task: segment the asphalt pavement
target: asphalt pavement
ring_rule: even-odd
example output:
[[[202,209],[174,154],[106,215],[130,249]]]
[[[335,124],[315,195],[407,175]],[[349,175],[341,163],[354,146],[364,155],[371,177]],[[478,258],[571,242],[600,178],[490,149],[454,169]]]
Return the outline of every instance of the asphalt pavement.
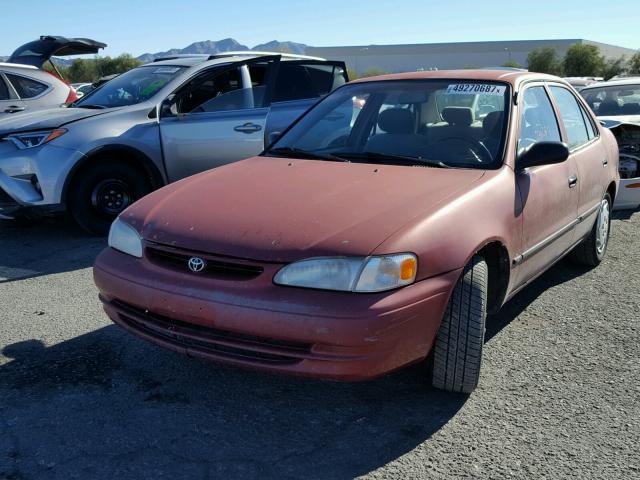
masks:
[[[453,478],[640,479],[640,328],[640,213],[617,215],[607,259],[596,269],[584,269],[563,260],[522,292],[489,321],[481,383],[471,396],[447,394],[430,389],[420,365],[366,383],[335,383],[284,377],[220,366],[175,354],[133,337],[111,323],[101,309],[92,280],[91,264],[106,240],[88,236],[63,217],[25,228],[0,220],[0,479],[239,479]]]

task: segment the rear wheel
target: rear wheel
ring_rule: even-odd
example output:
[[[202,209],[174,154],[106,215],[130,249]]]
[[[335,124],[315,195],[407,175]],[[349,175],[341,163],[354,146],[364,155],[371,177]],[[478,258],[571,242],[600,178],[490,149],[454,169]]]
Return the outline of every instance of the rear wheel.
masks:
[[[117,216],[121,212],[131,204],[151,191],[151,184],[142,171],[126,163],[104,159],[100,163],[83,170],[76,178],[71,185],[68,197],[68,203],[69,209],[77,223],[88,232],[98,235],[106,235],[112,222]]]
[[[471,393],[478,384],[484,340],[487,303],[488,277],[488,266],[482,257],[474,256],[468,265],[464,268],[463,273],[455,286],[443,318],[442,323],[434,344],[432,356],[432,383],[435,388],[458,393]]]
[[[612,202],[609,193],[606,193],[600,204],[596,221],[588,237],[573,250],[572,257],[575,262],[584,265],[596,267],[601,262],[605,255],[608,245],[610,233],[610,215]]]

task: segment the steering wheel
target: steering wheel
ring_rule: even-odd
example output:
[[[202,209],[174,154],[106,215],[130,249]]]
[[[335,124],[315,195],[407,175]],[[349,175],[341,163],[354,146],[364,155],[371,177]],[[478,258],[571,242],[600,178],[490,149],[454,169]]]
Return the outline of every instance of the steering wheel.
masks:
[[[467,138],[465,137],[457,137],[454,136],[441,139],[440,142],[454,142],[458,144],[462,143],[467,145],[467,150],[471,152],[474,156],[479,157],[477,160],[482,163],[491,163],[494,161],[494,157],[486,146],[481,141]]]

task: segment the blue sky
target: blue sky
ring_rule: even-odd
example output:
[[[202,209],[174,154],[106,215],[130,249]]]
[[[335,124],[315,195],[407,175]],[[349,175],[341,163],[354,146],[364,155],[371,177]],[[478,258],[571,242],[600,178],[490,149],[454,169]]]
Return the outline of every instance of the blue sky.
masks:
[[[633,48],[640,48],[640,6],[638,0],[619,0],[614,2],[561,0],[513,1],[494,0],[456,1],[407,0],[399,2],[374,0],[359,2],[344,0],[303,0],[293,1],[271,0],[208,0],[90,0],[61,3],[48,0],[0,0],[2,10],[0,36],[0,54],[7,55],[17,46],[44,34],[95,38],[108,44],[105,54],[116,55],[125,52],[136,55],[186,46],[194,41],[219,39],[231,37],[249,46],[275,39],[296,41],[316,46],[504,40],[555,38],[583,38]]]

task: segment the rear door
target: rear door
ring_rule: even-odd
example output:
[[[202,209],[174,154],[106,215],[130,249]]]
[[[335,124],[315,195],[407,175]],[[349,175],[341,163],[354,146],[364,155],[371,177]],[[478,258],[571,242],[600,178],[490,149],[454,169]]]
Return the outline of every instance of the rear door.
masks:
[[[570,90],[560,84],[549,84],[549,88],[554,99],[564,127],[564,141],[568,144],[570,151],[570,158],[576,163],[579,196],[578,207],[578,214],[582,220],[576,227],[576,239],[582,238],[588,234],[592,227],[596,217],[597,210],[607,186],[608,178],[608,158],[606,149],[593,120],[582,104]]]
[[[3,72],[0,71],[0,117],[3,117],[13,113],[17,113],[25,109],[24,103],[18,98],[17,94],[7,79]]]
[[[344,62],[315,60],[285,60],[280,63],[274,89],[272,104],[267,124],[267,136],[273,132],[282,132],[303,113],[320,99],[348,81],[347,71]]]
[[[277,72],[280,56],[271,56],[252,59],[222,67],[218,66],[198,73],[176,91],[171,114],[160,113],[160,133],[166,170],[171,182],[199,172],[243,159],[260,153],[264,149],[265,126],[272,93],[273,79]]]

